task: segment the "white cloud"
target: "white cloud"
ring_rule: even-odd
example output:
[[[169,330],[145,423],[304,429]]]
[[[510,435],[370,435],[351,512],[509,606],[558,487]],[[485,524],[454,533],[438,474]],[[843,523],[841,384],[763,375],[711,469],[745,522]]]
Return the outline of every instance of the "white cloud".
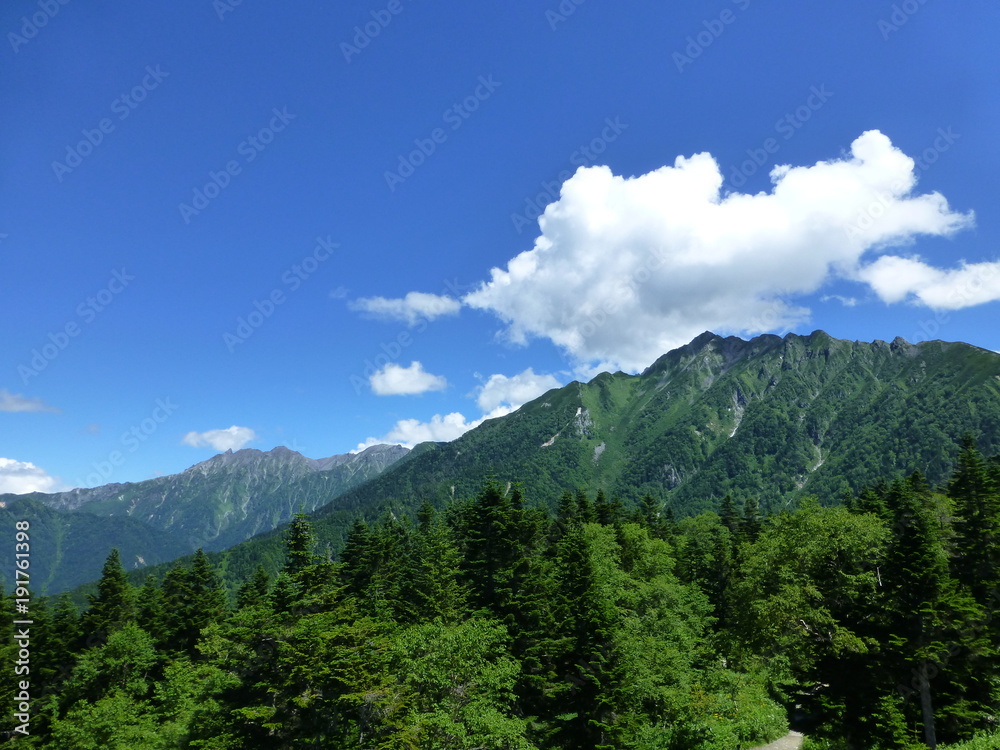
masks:
[[[227,450],[239,450],[251,442],[258,439],[253,429],[233,425],[225,429],[218,429],[201,432],[192,431],[186,434],[182,440],[184,444],[194,447],[208,446],[218,451],[223,452]]]
[[[444,390],[447,386],[447,381],[445,377],[432,374],[424,371],[422,364],[418,361],[413,361],[409,367],[403,367],[394,363],[387,363],[385,367],[372,375],[369,380],[373,392],[377,395],[413,395],[436,390]]]
[[[857,298],[833,294],[834,295],[825,295],[820,298],[820,301],[824,303],[831,301],[836,301],[846,307],[853,307],[857,306],[858,302]]]
[[[351,309],[366,313],[370,316],[390,320],[400,320],[411,326],[415,325],[421,320],[432,320],[442,316],[457,314],[461,307],[461,303],[452,297],[418,292],[410,292],[403,298],[390,299],[382,297],[360,298],[348,304]]]
[[[7,493],[20,494],[34,492],[44,492],[48,493],[57,492],[67,489],[57,478],[51,476],[43,469],[29,462],[24,462],[6,458],[0,458],[0,494]]]
[[[427,441],[444,442],[454,440],[489,419],[500,417],[512,412],[525,403],[554,388],[560,387],[560,382],[552,375],[535,373],[531,367],[518,374],[510,377],[500,374],[491,375],[477,391],[477,404],[484,413],[479,419],[469,420],[458,411],[445,415],[436,414],[427,422],[414,419],[399,420],[387,434],[381,437],[369,437],[353,451],[358,452],[372,445],[396,443],[411,448],[418,443]]]
[[[35,398],[29,398],[19,394],[14,394],[5,389],[0,389],[0,411],[9,412],[59,412],[59,410],[44,403],[41,399]]]
[[[523,404],[536,398],[551,389],[560,387],[562,385],[552,374],[536,374],[531,367],[518,374],[510,377],[500,374],[492,374],[479,390],[477,398],[477,405],[486,414],[508,413],[518,408]]]
[[[888,303],[894,303],[906,300],[917,302],[937,310],[955,310],[988,302],[1000,300],[1000,262],[986,262],[971,264],[962,263],[961,268],[944,270],[933,267],[915,257],[883,256],[858,271],[858,278],[871,285],[882,300]]]
[[[459,411],[444,415],[434,415],[428,423],[415,419],[400,419],[383,438],[369,438],[357,447],[354,452],[359,452],[372,445],[381,444],[398,444],[411,448],[419,443],[428,441],[445,442],[453,440],[482,423],[485,418],[469,422]]]
[[[493,268],[490,280],[462,299],[466,305],[494,312],[506,325],[505,334],[512,342],[523,343],[533,337],[548,338],[568,353],[583,372],[599,361],[602,369],[638,370],[705,330],[751,334],[788,328],[807,319],[810,311],[793,303],[796,296],[813,293],[835,278],[878,282],[875,271],[859,271],[880,249],[912,243],[918,234],[945,236],[973,224],[972,214],[953,213],[941,194],[915,194],[914,162],[877,131],[868,131],[854,141],[850,157],[803,167],[777,166],[771,171],[772,190],[754,195],[721,192],[723,181],[717,161],[707,153],[677,158],[674,164],[631,179],[615,175],[606,167],[581,168],[563,184],[559,200],[549,205],[539,220],[541,232],[533,247],[510,260],[505,269]],[[936,286],[922,279],[923,286],[910,290],[919,300],[934,299],[950,276]]]

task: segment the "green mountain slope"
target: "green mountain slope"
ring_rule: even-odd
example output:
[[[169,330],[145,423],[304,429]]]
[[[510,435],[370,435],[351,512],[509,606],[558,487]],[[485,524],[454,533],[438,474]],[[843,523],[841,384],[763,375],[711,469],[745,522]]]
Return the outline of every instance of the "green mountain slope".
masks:
[[[765,511],[782,508],[805,494],[817,494],[825,505],[838,502],[844,491],[920,469],[933,484],[947,479],[963,433],[972,432],[987,455],[1000,451],[1000,355],[962,343],[850,342],[817,331],[809,336],[760,336],[749,341],[707,333],[662,357],[641,375],[602,374],[587,384],[575,383],[551,391],[507,416],[488,421],[451,443],[423,443],[387,472],[347,492],[312,514],[320,538],[331,552],[338,550],[356,516],[373,518],[384,512],[412,513],[424,499],[437,505],[474,495],[489,472],[502,482],[520,481],[528,500],[553,506],[564,490],[599,488],[632,504],[648,492],[682,516],[715,507],[727,492],[739,503],[754,496]],[[258,536],[215,557],[232,581],[249,575],[259,561],[275,570],[281,557],[281,530]]]
[[[922,466],[933,483],[945,479],[964,431],[976,433],[985,452],[995,452],[1000,445],[1000,355],[965,344],[935,341],[913,346],[902,340],[869,343],[838,340],[818,330],[810,336],[761,336],[749,341],[707,333],[665,355],[640,375],[602,374],[587,384],[573,383],[548,393],[502,419],[491,420],[452,443],[420,446],[409,461],[344,495],[319,513],[368,508],[391,499],[407,506],[424,499],[440,502],[473,493],[488,470],[503,480],[520,480],[528,495],[552,503],[563,490],[584,487],[635,500],[648,491],[684,514],[715,506],[727,492],[739,500],[754,495],[764,508],[774,508],[804,494],[818,494],[826,503],[879,477],[893,477]]]
[[[289,521],[296,512],[312,512],[351,488],[378,475],[409,452],[404,447],[373,446],[359,454],[349,454],[314,460],[283,447],[266,452],[250,449],[220,454],[181,473],[136,483],[115,484],[54,494],[0,495],[0,534],[13,539],[15,522],[26,519],[31,523],[36,590],[57,593],[96,578],[109,551],[117,546],[126,567],[137,568],[166,561],[199,549],[221,550]],[[12,578],[12,560],[0,563],[0,574]]]

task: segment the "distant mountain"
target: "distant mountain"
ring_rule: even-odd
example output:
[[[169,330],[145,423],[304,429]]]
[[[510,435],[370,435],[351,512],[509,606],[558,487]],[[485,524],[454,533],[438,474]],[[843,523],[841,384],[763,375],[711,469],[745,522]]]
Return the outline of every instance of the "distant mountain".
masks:
[[[804,494],[817,494],[827,503],[878,479],[922,469],[933,483],[946,479],[963,433],[970,430],[988,454],[1000,449],[1000,355],[967,344],[936,341],[912,345],[903,340],[866,342],[838,340],[818,330],[809,336],[762,335],[749,341],[705,333],[687,345],[665,354],[640,375],[603,373],[585,385],[577,382],[549,392],[504,418],[491,420],[451,443],[418,445],[410,459],[370,482],[360,485],[317,513],[318,517],[348,508],[367,509],[394,503],[406,508],[426,498],[439,503],[472,495],[490,470],[502,481],[520,481],[528,496],[552,505],[565,489],[598,488],[632,502],[649,492],[682,515],[713,507],[728,492],[739,502],[753,495],[765,509],[775,509]]]
[[[715,508],[727,492],[740,504],[753,496],[765,511],[775,511],[810,493],[829,505],[864,484],[921,470],[933,484],[947,479],[963,433],[972,432],[986,455],[1000,452],[1000,355],[967,344],[935,341],[912,345],[903,340],[866,342],[838,340],[819,330],[810,335],[762,336],[747,340],[708,333],[664,355],[640,375],[603,373],[586,384],[575,382],[547,393],[505,417],[489,420],[451,443],[424,443],[383,471],[352,473],[354,486],[336,492],[310,459],[244,451],[220,456],[173,477],[173,510],[159,508],[159,494],[102,489],[75,513],[102,511],[107,521],[154,519],[168,532],[216,551],[258,528],[264,533],[215,555],[232,581],[248,575],[259,562],[274,570],[281,560],[281,528],[268,532],[313,498],[315,528],[327,551],[336,553],[355,517],[413,513],[424,499],[439,505],[474,495],[490,473],[501,482],[520,482],[527,500],[554,507],[563,491],[584,488],[635,503],[647,492],[679,516]],[[244,512],[244,502],[273,495],[254,512]],[[253,466],[252,479],[239,480],[243,466]]]
[[[707,333],[664,355],[640,375],[603,373],[586,384],[575,382],[547,393],[509,415],[486,422],[453,442],[419,444],[408,456],[377,477],[350,490],[312,514],[314,526],[325,552],[338,552],[355,517],[413,513],[424,499],[439,506],[475,495],[488,474],[505,483],[519,482],[528,501],[554,507],[562,491],[599,488],[631,505],[647,493],[680,516],[716,508],[728,492],[738,505],[753,496],[765,511],[776,511],[811,493],[830,505],[869,483],[922,471],[934,485],[947,480],[964,433],[971,432],[987,456],[1000,452],[1000,355],[968,344],[935,341],[912,345],[903,340],[866,342],[838,340],[818,330],[811,335],[759,336],[749,341]],[[276,529],[213,556],[233,582],[250,575],[259,562],[274,571],[281,562],[283,529]]]
[[[114,484],[53,494],[0,495],[0,533],[12,539],[15,521],[28,519],[32,527],[34,583],[37,591],[58,592],[96,578],[110,549],[117,546],[126,566],[139,567],[172,559],[200,548],[218,551],[283,524],[297,512],[312,512],[353,487],[377,476],[409,453],[401,446],[377,445],[357,454],[348,454],[313,460],[282,446],[266,452],[249,448],[220,454],[180,473],[136,483]],[[11,563],[2,561],[0,571],[8,582],[13,579]]]

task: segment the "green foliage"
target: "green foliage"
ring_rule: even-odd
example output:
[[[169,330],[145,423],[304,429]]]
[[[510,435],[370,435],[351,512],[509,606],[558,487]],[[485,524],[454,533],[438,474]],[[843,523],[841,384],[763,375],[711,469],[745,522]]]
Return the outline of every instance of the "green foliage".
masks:
[[[901,750],[969,740],[968,750],[996,746],[991,730],[1000,711],[1000,676],[993,590],[968,573],[992,561],[969,546],[989,530],[997,471],[967,443],[953,479],[935,493],[920,474],[869,487],[839,508],[806,497],[795,508],[763,516],[750,497],[724,499],[721,516],[709,511],[674,523],[652,493],[629,515],[602,493],[566,492],[552,517],[518,487],[488,479],[470,500],[421,509],[416,522],[388,513],[375,523],[355,521],[339,565],[315,554],[319,525],[299,516],[285,535],[274,582],[265,566],[249,570],[230,609],[210,557],[201,552],[137,590],[128,583],[117,555],[110,555],[88,611],[78,618],[67,597],[34,606],[33,667],[44,681],[28,747],[199,748],[210,750],[310,747],[382,750],[491,748],[497,750],[726,750],[759,746],[787,733],[789,710],[810,723],[806,747],[825,750]],[[10,675],[0,679],[0,697],[14,694]],[[609,402],[615,401],[615,378],[605,378]],[[14,619],[9,597],[2,598],[7,623]],[[88,625],[103,627],[88,639]]]
[[[411,626],[394,635],[389,658],[389,668],[406,691],[406,706],[400,718],[400,734],[412,738],[418,747],[430,750],[464,750],[471,747],[494,748],[498,750],[534,750],[535,746],[524,738],[528,722],[513,716],[515,683],[520,667],[507,653],[507,632],[498,623],[486,620],[472,620],[466,623],[446,626],[434,623]]]
[[[1000,732],[994,732],[992,733],[978,735],[972,739],[967,741],[950,745],[941,746],[939,750],[1000,750]]]

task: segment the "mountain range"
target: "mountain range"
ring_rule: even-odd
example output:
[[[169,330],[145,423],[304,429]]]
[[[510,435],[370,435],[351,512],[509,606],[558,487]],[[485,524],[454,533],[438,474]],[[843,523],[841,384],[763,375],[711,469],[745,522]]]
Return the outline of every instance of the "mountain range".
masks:
[[[603,490],[630,506],[647,494],[679,516],[716,508],[727,493],[739,506],[753,496],[765,512],[775,512],[810,494],[829,505],[873,482],[921,470],[933,484],[947,479],[963,435],[971,432],[987,455],[1000,450],[1000,354],[962,343],[840,340],[818,330],[810,335],[762,335],[749,340],[706,333],[659,358],[641,374],[602,373],[588,383],[574,382],[548,392],[505,417],[489,420],[452,442],[419,444],[410,452],[397,446],[375,446],[359,454],[312,460],[286,448],[227,452],[171,477],[51,495],[0,496],[0,529],[31,512],[51,539],[38,545],[54,551],[41,579],[52,593],[95,578],[110,548],[117,545],[127,566],[152,566],[201,547],[213,551],[227,574],[236,580],[261,563],[274,570],[281,561],[281,525],[299,510],[310,513],[319,537],[335,555],[355,518],[411,514],[425,500],[439,507],[475,495],[488,474],[506,484],[519,483],[527,500],[553,509],[564,490]]]
[[[408,454],[409,450],[397,445],[375,445],[357,454],[336,455],[316,461],[282,446],[266,452],[254,449],[230,450],[176,474],[134,483],[112,484],[51,494],[0,495],[0,529],[12,535],[15,521],[29,520],[34,548],[40,552],[31,558],[36,590],[55,592],[75,587],[96,577],[111,547],[118,547],[124,564],[131,569],[164,562],[199,549],[222,550],[289,521],[296,512],[312,512],[354,486],[371,479]],[[12,570],[2,570],[8,581],[12,580]]]

